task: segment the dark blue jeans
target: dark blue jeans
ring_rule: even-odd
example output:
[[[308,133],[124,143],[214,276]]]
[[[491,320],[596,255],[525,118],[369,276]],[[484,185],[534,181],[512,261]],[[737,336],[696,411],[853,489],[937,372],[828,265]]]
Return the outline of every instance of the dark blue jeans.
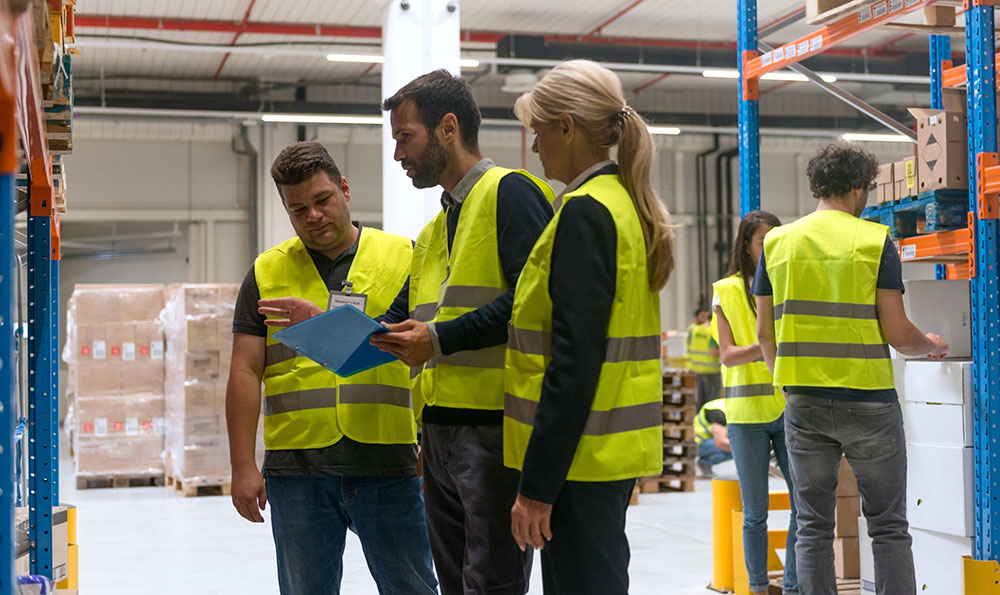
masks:
[[[339,593],[343,571],[342,557],[348,528],[358,535],[371,573],[381,595],[437,594],[437,589],[425,521],[420,479],[410,476],[389,476],[367,477],[338,476],[296,477],[271,476],[265,479],[277,556],[280,593],[284,595],[333,595]]]
[[[716,447],[713,438],[708,438],[698,446],[698,462],[713,466],[732,459],[733,457],[732,453],[723,451]]]
[[[773,448],[778,465],[786,479],[790,495],[794,493],[789,468],[783,416],[772,422],[749,424],[728,424],[727,429],[731,447],[738,474],[744,514],[743,535],[744,557],[751,591],[768,591],[767,566],[768,543],[767,534],[767,524],[769,501],[769,464],[770,454]],[[783,589],[785,593],[799,593],[795,550],[796,534],[796,505],[793,500],[786,544]]]
[[[862,511],[867,520],[869,535],[873,538],[876,592],[902,595],[915,594],[915,578],[906,511],[906,452],[900,403],[842,401],[792,394],[788,397],[785,416],[788,450],[798,512],[798,539],[796,552],[802,593],[810,595],[833,595],[837,592],[832,544],[834,540],[836,489],[842,452],[854,471],[862,498]]]

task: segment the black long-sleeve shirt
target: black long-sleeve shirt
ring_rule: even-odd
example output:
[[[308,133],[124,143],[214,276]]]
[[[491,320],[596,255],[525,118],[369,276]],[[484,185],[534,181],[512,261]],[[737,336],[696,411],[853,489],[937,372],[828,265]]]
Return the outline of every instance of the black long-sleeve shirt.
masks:
[[[617,243],[615,222],[607,208],[590,196],[578,196],[563,204],[552,250],[549,289],[552,305],[552,357],[543,379],[540,401],[536,410],[534,426],[524,459],[519,490],[526,497],[548,503],[555,502],[565,480],[592,406],[602,365],[606,356],[607,332],[615,291]],[[609,163],[586,178],[607,174],[617,174],[617,166]]]
[[[497,242],[500,265],[510,290],[492,302],[449,321],[434,323],[434,331],[441,354],[448,355],[459,351],[479,349],[506,344],[516,282],[534,244],[552,216],[552,207],[536,184],[523,175],[512,173],[499,182],[497,192]],[[448,238],[448,249],[451,250],[463,204],[468,192],[484,173],[495,164],[485,158],[471,169],[450,194],[442,193],[442,205],[445,210]],[[453,424],[502,424],[502,411],[485,411],[429,406],[423,410],[423,422],[428,423]],[[409,317],[409,279],[386,313],[377,320],[398,324]]]

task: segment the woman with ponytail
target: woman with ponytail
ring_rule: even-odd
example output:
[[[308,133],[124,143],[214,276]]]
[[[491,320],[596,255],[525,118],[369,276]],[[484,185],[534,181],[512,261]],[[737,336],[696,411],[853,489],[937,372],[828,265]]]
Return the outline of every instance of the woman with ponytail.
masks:
[[[654,148],[644,120],[625,102],[620,81],[612,72],[589,60],[573,60],[558,65],[514,105],[517,117],[536,134],[532,150],[538,153],[546,176],[567,185],[555,202],[556,214],[535,245],[517,282],[506,359],[504,430],[504,464],[521,470],[519,493],[511,512],[512,532],[520,547],[540,548],[545,593],[627,594],[629,549],[625,533],[625,513],[636,478],[662,473],[662,377],[660,359],[659,295],[673,268],[673,235],[668,213],[649,180]]]
[[[778,218],[769,212],[757,210],[748,213],[742,218],[734,243],[726,277],[714,283],[713,308],[722,362],[728,438],[737,470],[743,505],[743,549],[750,590],[755,595],[768,592],[767,560],[768,552],[769,461],[772,448],[789,490],[793,494],[785,440],[784,419],[785,398],[781,390],[775,387],[758,343],[756,301],[751,297],[750,288],[762,253],[765,234],[781,224]],[[795,558],[796,528],[796,510],[793,502],[787,539],[783,587],[784,593],[798,593]]]

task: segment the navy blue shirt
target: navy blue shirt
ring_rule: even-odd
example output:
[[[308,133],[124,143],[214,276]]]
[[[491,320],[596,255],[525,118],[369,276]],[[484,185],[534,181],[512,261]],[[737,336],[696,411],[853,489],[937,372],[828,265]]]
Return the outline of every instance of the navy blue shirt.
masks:
[[[856,401],[894,402],[899,398],[895,389],[867,390],[837,387],[786,386],[787,393],[801,394],[823,398]],[[886,289],[904,291],[900,258],[891,239],[887,238],[880,261],[876,285],[877,289]],[[762,252],[755,274],[751,290],[752,295],[769,297],[773,295],[772,286],[766,269],[764,252]]]

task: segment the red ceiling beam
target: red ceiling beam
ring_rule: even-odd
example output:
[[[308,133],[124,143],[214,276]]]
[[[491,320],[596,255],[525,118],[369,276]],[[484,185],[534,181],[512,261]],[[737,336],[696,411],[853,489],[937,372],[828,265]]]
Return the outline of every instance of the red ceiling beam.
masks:
[[[632,10],[639,4],[645,0],[633,0],[629,5],[620,10],[612,16],[600,24],[588,33],[588,35],[597,35],[601,33],[604,28]]]
[[[250,0],[249,4],[245,12],[242,20],[229,45],[235,45],[240,36],[244,33],[252,10],[257,0]],[[223,57],[213,79],[218,80],[224,67],[232,53],[226,52]]]
[[[654,77],[648,81],[640,85],[633,89],[633,93],[637,94],[646,89],[652,86],[669,77],[671,73],[663,73]]]

